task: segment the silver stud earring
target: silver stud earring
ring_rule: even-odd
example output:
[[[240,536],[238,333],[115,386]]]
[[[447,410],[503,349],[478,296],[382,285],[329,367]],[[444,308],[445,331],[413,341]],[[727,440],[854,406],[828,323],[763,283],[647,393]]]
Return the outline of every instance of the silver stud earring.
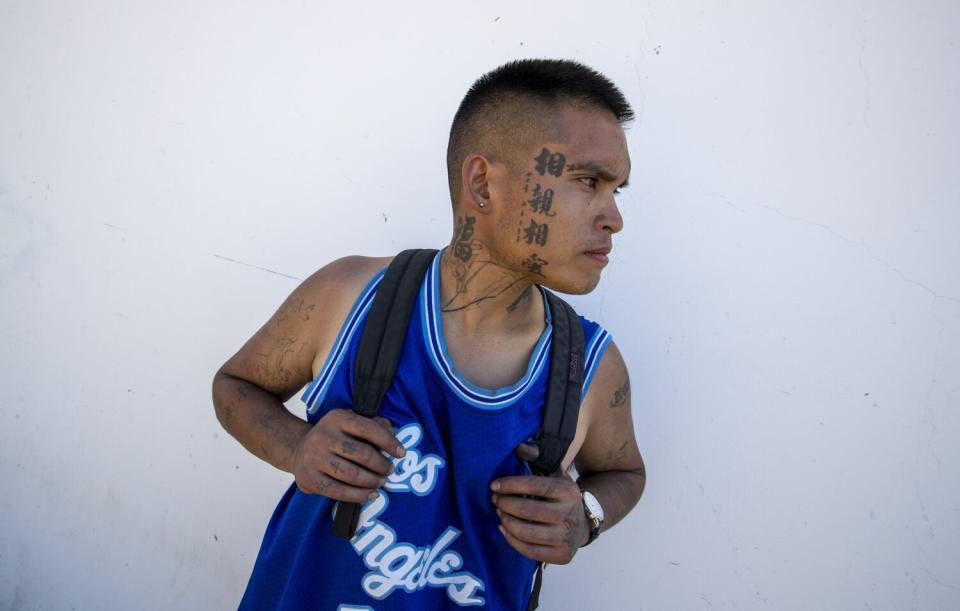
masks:
[[[485,203],[482,201],[479,202],[479,207],[483,208],[484,206],[485,208]]]

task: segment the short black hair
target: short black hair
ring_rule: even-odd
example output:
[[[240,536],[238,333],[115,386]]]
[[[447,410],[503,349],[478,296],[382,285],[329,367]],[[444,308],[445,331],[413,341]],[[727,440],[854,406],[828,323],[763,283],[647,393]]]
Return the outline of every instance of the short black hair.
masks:
[[[513,158],[519,145],[526,144],[523,136],[550,130],[549,120],[545,116],[562,104],[610,111],[623,126],[634,118],[634,112],[621,91],[604,75],[576,61],[551,59],[523,59],[509,62],[483,75],[472,85],[463,99],[453,119],[447,150],[448,181],[452,200],[456,204],[461,187],[461,168],[466,157],[475,151],[510,163],[519,161]]]

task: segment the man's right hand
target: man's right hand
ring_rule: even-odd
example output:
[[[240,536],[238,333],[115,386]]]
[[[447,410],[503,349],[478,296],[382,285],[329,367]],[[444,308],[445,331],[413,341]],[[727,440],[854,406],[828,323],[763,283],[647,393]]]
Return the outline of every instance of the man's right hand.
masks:
[[[386,477],[393,472],[393,463],[382,454],[381,450],[397,458],[402,458],[406,452],[394,434],[392,424],[384,417],[367,418],[347,409],[333,409],[327,413],[301,437],[295,448],[293,471],[298,488],[305,493],[318,494],[340,501],[363,503],[375,497],[378,489],[384,485]]]

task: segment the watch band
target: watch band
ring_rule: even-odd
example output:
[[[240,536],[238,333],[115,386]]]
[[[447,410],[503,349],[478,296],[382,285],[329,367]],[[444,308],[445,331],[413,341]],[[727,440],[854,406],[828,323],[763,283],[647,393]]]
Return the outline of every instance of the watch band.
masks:
[[[601,527],[603,523],[602,510],[596,498],[588,491],[585,490],[581,492],[581,498],[585,514],[589,524],[590,528],[588,539],[581,547],[585,547],[594,541],[599,536]],[[600,516],[591,509],[591,504],[595,504],[600,512]],[[590,495],[590,502],[588,502],[587,495]]]

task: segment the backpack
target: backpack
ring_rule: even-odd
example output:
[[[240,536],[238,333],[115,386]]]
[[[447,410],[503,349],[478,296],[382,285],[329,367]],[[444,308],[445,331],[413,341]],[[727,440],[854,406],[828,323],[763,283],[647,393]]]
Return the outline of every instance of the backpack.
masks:
[[[375,417],[395,373],[412,312],[424,277],[437,251],[430,249],[410,249],[399,253],[389,265],[379,286],[367,316],[355,363],[354,412],[367,417]],[[575,435],[582,391],[585,341],[579,317],[570,305],[549,291],[545,291],[552,319],[551,365],[541,428],[534,442],[539,445],[540,455],[530,466],[536,475],[551,475],[558,471],[562,460]],[[348,540],[354,537],[361,509],[358,503],[338,502],[335,511],[333,529],[335,534]],[[536,609],[542,576],[542,564],[538,569],[529,609]]]

